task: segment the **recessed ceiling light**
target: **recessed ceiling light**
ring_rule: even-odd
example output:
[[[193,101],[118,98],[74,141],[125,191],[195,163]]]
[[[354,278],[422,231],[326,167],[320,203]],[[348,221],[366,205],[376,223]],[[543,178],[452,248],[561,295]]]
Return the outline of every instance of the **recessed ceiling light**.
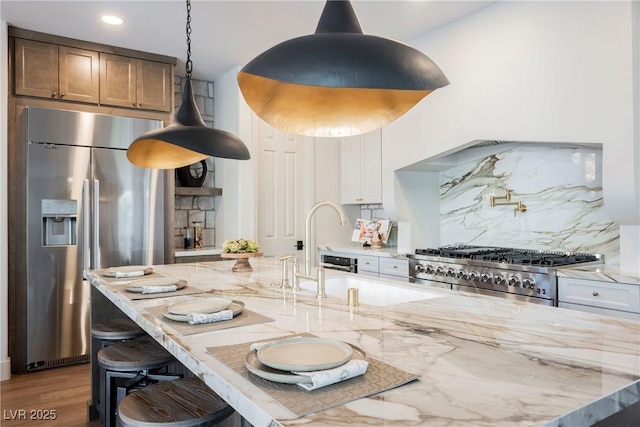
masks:
[[[108,15],[102,16],[102,21],[108,24],[113,25],[119,25],[123,23],[122,19],[116,16]]]

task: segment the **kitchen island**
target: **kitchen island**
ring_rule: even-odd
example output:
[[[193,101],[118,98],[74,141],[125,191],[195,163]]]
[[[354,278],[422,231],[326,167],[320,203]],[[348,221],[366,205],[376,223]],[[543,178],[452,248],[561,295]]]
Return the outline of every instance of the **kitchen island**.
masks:
[[[367,289],[360,289],[360,307],[346,306],[346,295],[334,296],[332,279],[358,276],[327,270],[327,298],[319,304],[312,289],[295,294],[280,288],[280,265],[275,258],[252,258],[253,272],[231,273],[233,261],[153,266],[156,273],[188,281],[189,285],[216,295],[242,301],[247,309],[273,320],[246,326],[186,335],[157,314],[159,308],[169,303],[199,297],[195,295],[132,300],[125,290],[114,290],[114,282],[108,285],[96,270],[86,274],[92,285],[92,319],[100,320],[112,307],[130,317],[255,426],[303,424],[313,426],[340,425],[516,426],[582,426],[591,425],[615,412],[640,400],[640,323],[580,312],[422,286],[425,298],[395,304],[393,299],[371,299],[375,305],[365,304]],[[283,406],[252,381],[251,375],[242,375],[212,355],[211,348],[248,343],[269,340],[302,333],[348,342],[362,348],[368,357],[416,375],[418,379],[396,388],[302,417]],[[417,287],[392,280],[367,278],[371,282],[406,289]],[[311,400],[314,392],[305,392]]]

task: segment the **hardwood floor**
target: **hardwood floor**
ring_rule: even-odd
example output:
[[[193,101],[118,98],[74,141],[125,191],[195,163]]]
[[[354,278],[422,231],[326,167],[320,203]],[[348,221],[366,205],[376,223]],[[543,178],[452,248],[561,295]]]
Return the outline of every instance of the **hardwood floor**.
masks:
[[[89,363],[45,370],[27,374],[13,375],[9,380],[0,382],[0,423],[1,427],[27,426],[31,427],[42,426],[69,427],[95,427],[99,425],[98,421],[87,422],[87,403],[90,398],[91,381]]]

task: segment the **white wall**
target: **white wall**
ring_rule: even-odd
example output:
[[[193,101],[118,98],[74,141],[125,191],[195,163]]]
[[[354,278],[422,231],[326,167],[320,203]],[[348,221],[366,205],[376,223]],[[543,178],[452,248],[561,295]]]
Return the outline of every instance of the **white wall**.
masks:
[[[0,104],[0,165],[2,165],[0,176],[0,200],[4,201],[0,205],[0,382],[9,379],[11,375],[10,362],[8,355],[8,244],[7,238],[8,232],[7,225],[8,221],[7,206],[8,195],[7,180],[7,103],[8,95],[7,91],[8,83],[8,53],[7,49],[8,41],[7,23],[0,20],[0,99],[4,100]]]
[[[440,29],[413,40],[410,44],[427,54],[440,66],[451,82],[449,86],[436,91],[403,117],[385,128],[383,135],[383,152],[393,150],[394,156],[386,156],[383,168],[383,200],[385,209],[397,218],[428,225],[415,211],[407,197],[398,194],[399,186],[395,170],[479,139],[487,140],[602,143],[604,152],[603,181],[605,208],[611,219],[634,229],[640,225],[638,158],[637,111],[638,83],[632,60],[638,56],[637,37],[632,30],[639,20],[632,13],[632,2],[555,2],[500,2]],[[621,240],[621,260],[630,259],[624,255],[638,246],[637,233],[629,228],[630,234]],[[623,269],[637,272],[640,261],[636,259],[633,265],[626,264]]]
[[[257,165],[257,154],[256,139],[252,134],[252,128],[251,124],[252,116],[251,111],[242,97],[237,83],[236,76],[240,68],[236,67],[215,81],[214,98],[214,124],[216,129],[229,131],[239,137],[247,146],[251,154],[251,159],[246,161],[219,158],[215,158],[215,186],[223,189],[223,196],[217,198],[215,207],[216,223],[216,246],[221,246],[224,241],[241,237],[257,239],[257,179],[256,175]]]

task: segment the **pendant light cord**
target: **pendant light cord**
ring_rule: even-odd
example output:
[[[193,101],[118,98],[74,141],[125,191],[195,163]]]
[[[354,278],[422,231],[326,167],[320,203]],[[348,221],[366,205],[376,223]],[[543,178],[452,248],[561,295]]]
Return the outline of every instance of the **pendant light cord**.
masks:
[[[191,5],[190,0],[186,0],[187,12],[186,26],[187,46],[187,59],[185,64],[186,78],[189,79],[191,78],[192,67],[191,54]]]

